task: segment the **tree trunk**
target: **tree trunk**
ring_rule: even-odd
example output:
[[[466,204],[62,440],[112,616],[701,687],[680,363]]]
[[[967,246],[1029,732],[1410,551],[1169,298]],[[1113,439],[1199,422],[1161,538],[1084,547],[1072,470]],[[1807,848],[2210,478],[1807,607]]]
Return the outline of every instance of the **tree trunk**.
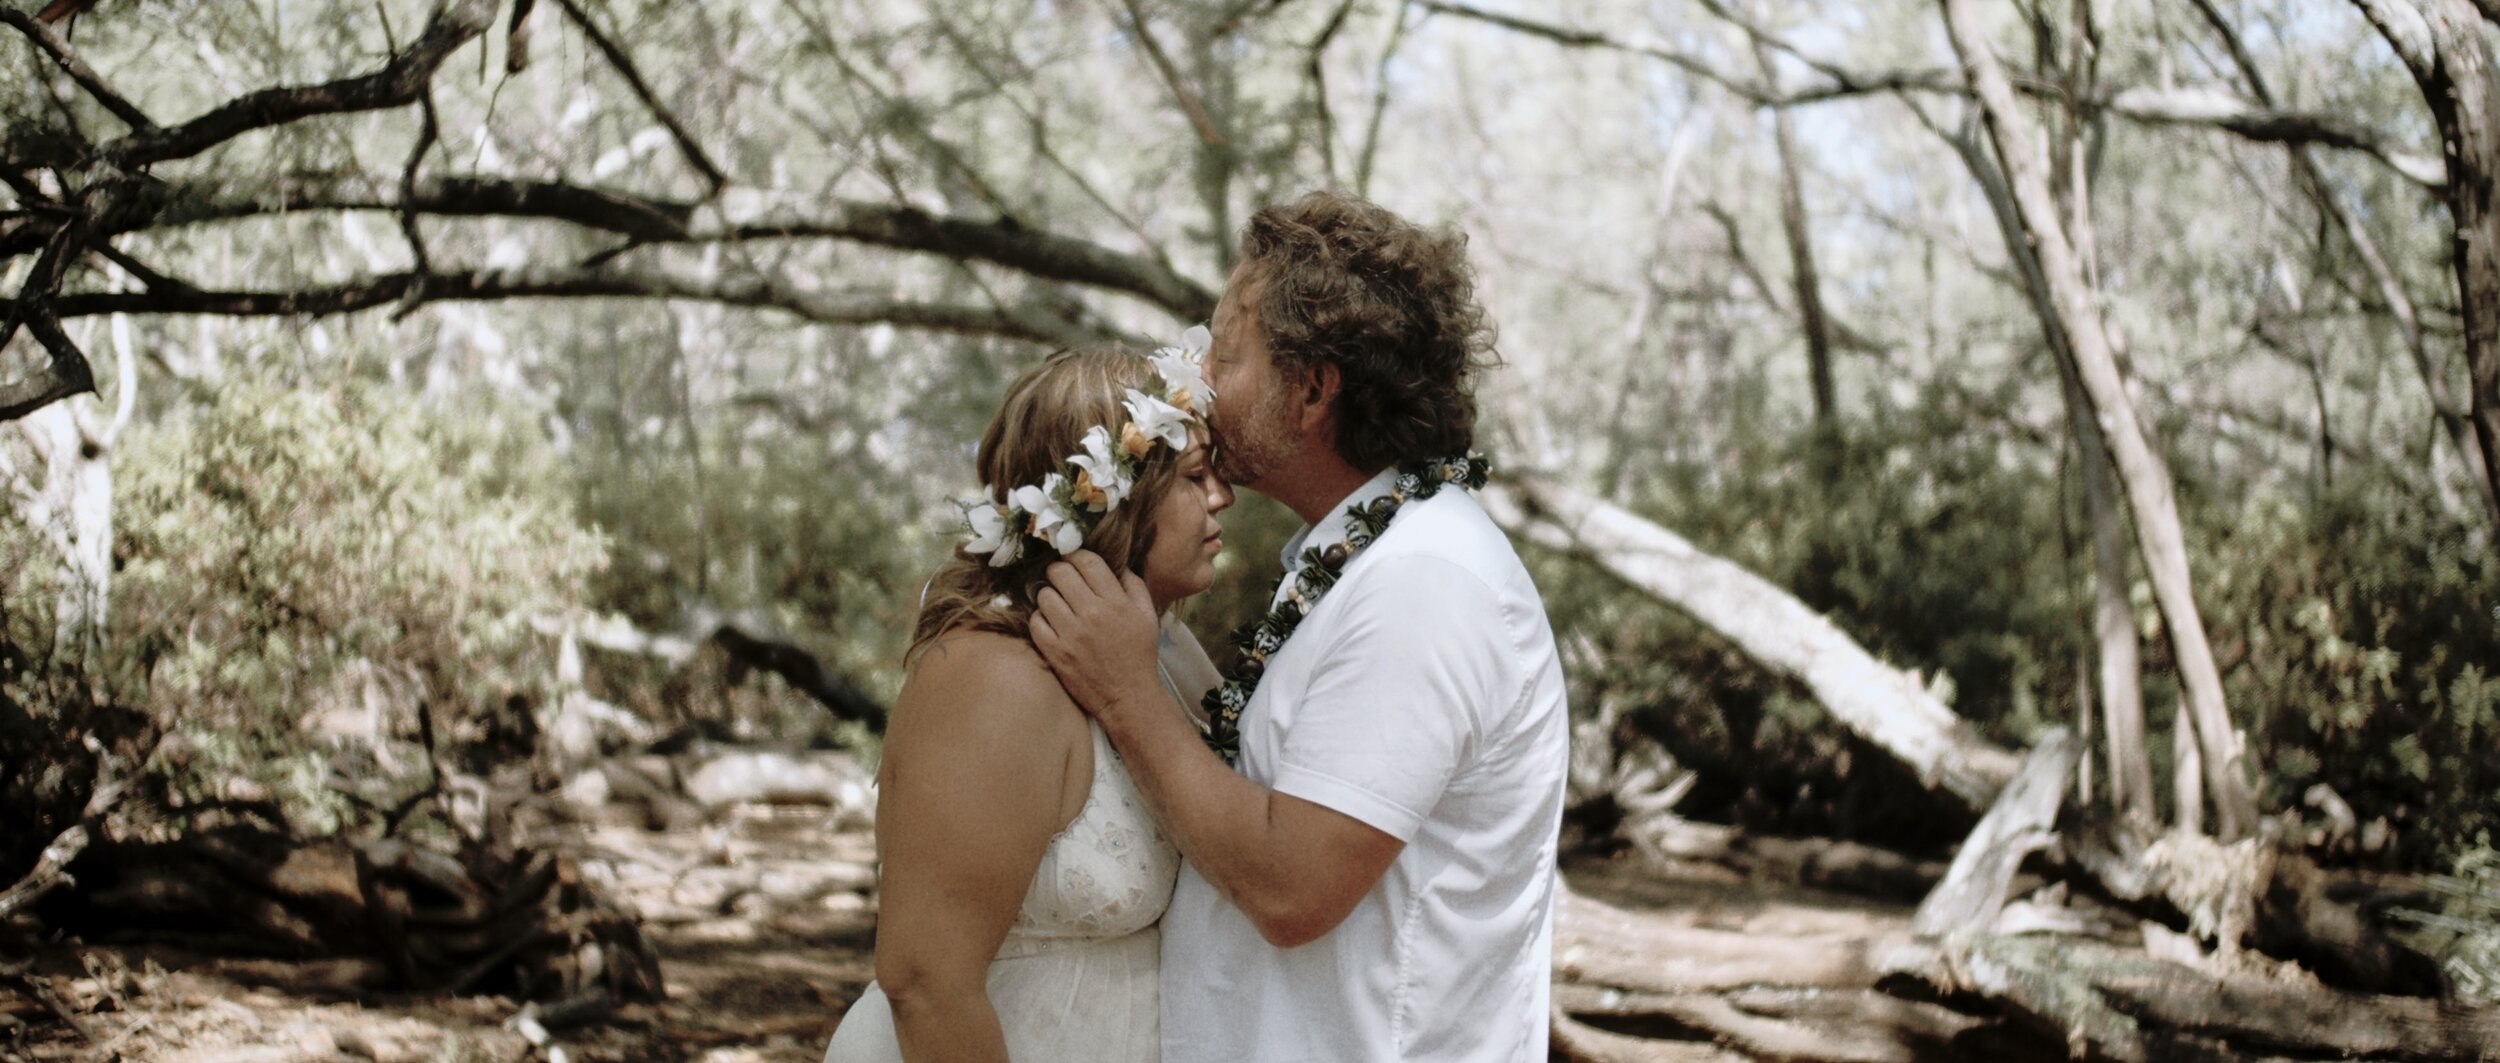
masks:
[[[2220,678],[2196,601],[2169,472],[2141,428],[2091,291],[2049,192],[2034,130],[2019,109],[2007,75],[1975,23],[1968,0],[1943,0],[1946,22],[2004,166],[2014,203],[2040,262],[2079,377],[2109,446],[2132,511],[2140,550],[2170,634],[2187,695],[2205,744],[2204,761],[2220,835],[2231,840],[2248,835],[2257,824],[2256,798],[2239,741],[2230,721]]]
[[[2301,180],[2320,209],[2345,236],[2397,320],[2417,375],[2423,381],[2434,418],[2445,432],[2494,532],[2500,535],[2500,479],[2490,475],[2480,442],[2479,424],[2451,398],[2440,362],[2431,352],[2417,307],[2364,221],[2333,190],[2308,146],[2290,145],[2287,151]],[[2277,100],[2261,69],[2212,0],[2192,0],[2198,11],[2221,38],[2257,103],[2272,109]]]
[[[54,593],[55,652],[60,663],[91,671],[100,659],[106,629],[112,557],[112,487],[108,459],[110,439],[98,423],[93,396],[80,395],[48,405],[21,419],[19,429],[41,463],[41,480],[23,501],[25,521],[53,547],[59,567]]]
[[[2124,815],[2154,819],[2152,770],[2147,746],[2140,649],[2128,584],[2126,533],[2114,496],[2107,450],[2078,383],[2069,373],[2065,389],[2070,419],[2076,438],[2095,565],[2093,629],[2096,647],[2099,703],[2105,728],[2111,806]]]
[[[1791,115],[1787,108],[1772,108],[1774,138],[1780,169],[1780,190],[1783,224],[1792,263],[1793,282],[1801,326],[1807,349],[1815,425],[1827,438],[1837,422],[1830,330],[1821,296],[1808,216],[1803,201],[1798,154]],[[1765,79],[1775,84],[1775,69],[1768,44],[1758,39],[1754,43],[1755,56]]]
[[[2353,0],[2395,49],[2421,87],[2439,130],[2449,180],[2440,188],[2454,220],[2452,259],[2459,283],[2469,375],[2470,411],[2488,493],[2500,499],[2500,201],[2500,77],[2483,14],[2474,0]]]
[[[1919,678],[1882,663],[1821,615],[1776,586],[1726,560],[1705,553],[1672,532],[1612,504],[1549,484],[1506,484],[1481,493],[1488,509],[1506,530],[1542,546],[1587,557],[1633,587],[1707,625],[1771,672],[1801,681],[1838,721],[1908,764],[1930,788],[1941,786],[1975,811],[1985,810],[2018,767],[2018,757],[1982,738],[1925,689]]]

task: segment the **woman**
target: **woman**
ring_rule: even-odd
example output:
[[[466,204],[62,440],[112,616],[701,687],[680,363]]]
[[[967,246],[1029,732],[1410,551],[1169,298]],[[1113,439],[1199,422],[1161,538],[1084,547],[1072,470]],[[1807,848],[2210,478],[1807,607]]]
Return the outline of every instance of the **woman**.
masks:
[[[1221,538],[1217,515],[1232,503],[1231,489],[1211,471],[1200,412],[1210,397],[1188,346],[1144,358],[1121,350],[1064,350],[1014,382],[982,440],[976,462],[988,497],[966,509],[974,536],[930,581],[879,766],[878,850],[882,868],[875,982],[842,1020],[825,1057],[829,1063],[892,1063],[897,1060],[1152,1061],[1158,1058],[1158,928],[1180,863],[1101,733],[1068,698],[1025,634],[1046,565],[1081,545],[1140,574],[1160,610],[1209,587]],[[1217,678],[1203,651],[1167,614],[1163,677],[1180,705],[1192,705]]]

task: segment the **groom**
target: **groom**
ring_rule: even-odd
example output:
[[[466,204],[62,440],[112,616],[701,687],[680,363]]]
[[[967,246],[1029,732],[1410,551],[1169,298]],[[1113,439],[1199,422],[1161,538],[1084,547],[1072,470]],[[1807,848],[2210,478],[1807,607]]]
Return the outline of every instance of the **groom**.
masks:
[[[1546,1059],[1556,841],[1567,760],[1567,709],[1555,645],[1538,593],[1508,541],[1463,488],[1413,490],[1378,534],[1375,503],[1399,487],[1400,465],[1465,456],[1474,440],[1474,374],[1491,360],[1491,336],[1458,235],[1426,231],[1371,203],[1324,191],[1256,214],[1244,230],[1242,258],[1216,308],[1207,362],[1218,473],[1287,505],[1308,523],[1289,545],[1276,616],[1298,621],[1244,678],[1256,681],[1238,720],[1239,774],[1209,749],[1156,676],[1155,620],[1141,583],[1085,552],[1053,566],[1033,624],[1034,640],[1075,700],[1098,719],[1187,863],[1163,924],[1162,1031],[1165,1061],[1525,1061]],[[1324,565],[1334,578],[1300,579],[1304,564]]]

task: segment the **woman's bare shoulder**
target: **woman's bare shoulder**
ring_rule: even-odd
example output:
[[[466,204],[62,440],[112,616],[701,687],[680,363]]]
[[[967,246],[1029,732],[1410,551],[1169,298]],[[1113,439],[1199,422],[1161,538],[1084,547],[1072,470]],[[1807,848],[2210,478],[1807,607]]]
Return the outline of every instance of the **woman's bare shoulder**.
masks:
[[[966,715],[1027,733],[1026,727],[1051,732],[1082,723],[1082,714],[1066,694],[1059,681],[1027,638],[998,632],[961,630],[941,635],[926,646],[912,664],[896,707],[897,723],[904,714],[958,716]]]

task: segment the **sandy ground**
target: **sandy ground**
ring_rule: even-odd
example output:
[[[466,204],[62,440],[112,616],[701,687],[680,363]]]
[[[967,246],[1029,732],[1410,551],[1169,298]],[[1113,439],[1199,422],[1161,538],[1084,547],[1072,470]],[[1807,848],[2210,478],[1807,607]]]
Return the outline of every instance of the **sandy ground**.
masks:
[[[700,1061],[704,1063],[810,1063],[819,1059],[836,1020],[870,978],[874,917],[867,873],[872,838],[850,823],[838,830],[820,809],[761,809],[722,826],[693,832],[657,833],[622,827],[593,827],[568,840],[590,875],[610,875],[619,898],[644,916],[644,927],[662,957],[668,1000],[624,1007],[596,1025],[553,1031],[553,1045],[569,1061]],[[328,988],[354,974],[338,965],[208,958],[161,948],[96,947],[53,953],[49,965],[75,964],[68,976],[50,979],[66,1008],[80,1015],[83,1033],[46,1010],[17,1013],[15,1028],[0,1013],[0,1061],[123,1060],[132,1063],[283,1063],[361,1059],[392,1063],[505,1063],[553,1058],[514,1029],[517,1002],[495,997],[346,1000]]]
[[[726,824],[697,831],[658,833],[627,827],[584,828],[563,843],[582,857],[586,874],[608,877],[617,896],[638,911],[663,960],[668,1000],[618,1009],[602,1023],[553,1031],[553,1045],[567,1062],[809,1063],[819,1058],[836,1020],[870,978],[874,920],[870,836],[856,823],[836,823],[819,809],[757,809]],[[83,1033],[47,1010],[0,1012],[0,1061],[123,1060],[132,1063],[291,1063],[295,1061],[373,1060],[382,1063],[553,1060],[515,1029],[516,1002],[497,997],[351,999],[328,987],[347,980],[340,966],[206,957],[161,948],[95,947],[57,950],[50,958],[61,1003],[86,1026]],[[1697,865],[1663,876],[1634,862],[1589,859],[1567,868],[1576,890],[1669,922],[1758,935],[1869,935],[1906,926],[1909,909],[1749,881],[1714,866]]]

